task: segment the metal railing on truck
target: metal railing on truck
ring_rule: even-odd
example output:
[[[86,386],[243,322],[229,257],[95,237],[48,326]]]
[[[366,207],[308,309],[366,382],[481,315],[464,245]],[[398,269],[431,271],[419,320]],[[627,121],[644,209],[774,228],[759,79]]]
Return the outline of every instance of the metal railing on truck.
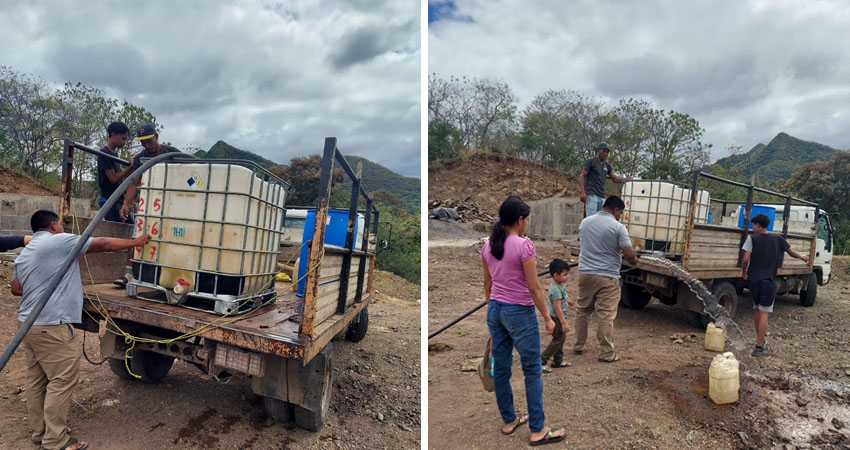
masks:
[[[306,266],[309,272],[306,278],[306,287],[304,297],[303,317],[300,326],[300,333],[312,336],[315,328],[316,307],[319,279],[318,267],[325,251],[343,255],[343,260],[337,309],[337,313],[344,314],[347,309],[346,300],[348,295],[352,256],[363,256],[357,268],[357,282],[354,302],[359,303],[362,299],[366,269],[366,260],[373,264],[374,252],[369,252],[369,242],[370,232],[378,234],[379,212],[362,184],[362,174],[354,171],[337,147],[335,137],[329,137],[325,139],[318,195],[315,226],[313,238],[309,243],[309,258]],[[326,223],[328,211],[334,162],[338,164],[352,183],[351,196],[345,246],[341,248],[334,246],[324,247],[325,227],[319,225]],[[71,188],[74,151],[76,149],[98,156],[105,156],[124,165],[129,165],[129,161],[70,140],[64,140],[62,174],[63,180],[60,210],[60,220],[70,213]],[[366,205],[365,210],[358,210],[365,213],[361,250],[354,250],[355,231],[359,202],[361,197],[365,199]],[[367,290],[371,292],[371,286],[367,286]],[[321,245],[313,245],[317,241]]]
[[[378,232],[379,212],[361,182],[361,170],[355,173],[336,145],[337,141],[335,137],[329,137],[325,139],[319,186],[319,191],[313,237],[310,243],[308,262],[306,266],[309,271],[307,276],[304,297],[304,313],[301,323],[301,333],[312,336],[314,332],[320,274],[312,268],[319,266],[325,250],[324,238],[331,190],[331,181],[335,161],[352,181],[351,196],[345,244],[341,251],[343,258],[337,307],[337,313],[341,314],[345,313],[348,294],[352,255],[362,256],[359,263],[356,290],[354,302],[358,304],[362,300],[367,258],[373,266],[375,253],[369,253],[369,241],[370,227],[374,227],[376,237]],[[359,200],[361,196],[365,199],[366,205],[361,250],[354,250],[354,244]],[[372,277],[368,289],[371,292]],[[320,245],[313,245],[316,241]]]
[[[792,203],[813,207],[815,225],[819,214],[819,204],[794,197],[790,195],[778,193],[767,189],[756,187],[753,183],[747,184],[723,178],[697,170],[693,175],[692,179],[690,204],[685,239],[684,252],[682,256],[682,265],[687,268],[691,257],[691,245],[695,228],[696,198],[700,177],[726,184],[747,189],[747,198],[744,211],[743,223],[740,234],[739,248],[743,246],[749,233],[754,193],[758,192],[784,199],[784,207],[782,236],[787,239],[790,214]],[[740,204],[740,202],[734,202],[726,200],[719,200],[711,199],[722,204],[721,220],[726,215],[728,203]],[[817,238],[815,233],[810,245],[809,255],[814,256]],[[810,256],[807,267],[812,270],[814,258]],[[737,267],[741,266],[743,253],[739,252]]]

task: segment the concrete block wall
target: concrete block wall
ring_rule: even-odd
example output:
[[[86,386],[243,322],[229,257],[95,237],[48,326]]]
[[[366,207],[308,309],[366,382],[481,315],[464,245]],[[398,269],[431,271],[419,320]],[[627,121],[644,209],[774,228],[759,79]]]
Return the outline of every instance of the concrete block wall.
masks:
[[[531,208],[531,219],[526,234],[531,237],[553,240],[567,239],[576,235],[583,216],[584,205],[578,197],[568,197],[566,198],[550,198],[527,202]]]
[[[0,193],[0,234],[4,235],[25,234],[32,234],[30,219],[33,213],[41,209],[47,209],[58,213],[60,202],[59,196],[39,196],[18,194]],[[96,211],[92,211],[87,201],[72,199],[72,214],[83,217],[92,217]]]

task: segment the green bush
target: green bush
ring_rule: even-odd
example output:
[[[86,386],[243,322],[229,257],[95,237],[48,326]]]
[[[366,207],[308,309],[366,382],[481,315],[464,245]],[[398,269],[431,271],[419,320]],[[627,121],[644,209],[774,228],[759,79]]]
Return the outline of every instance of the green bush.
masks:
[[[390,239],[389,249],[379,250],[376,260],[376,265],[379,269],[392,272],[415,284],[420,284],[420,249],[421,239],[420,216],[416,214],[409,214],[401,209],[378,205],[380,225],[378,239]],[[392,233],[390,237],[390,228],[384,221],[392,222]]]

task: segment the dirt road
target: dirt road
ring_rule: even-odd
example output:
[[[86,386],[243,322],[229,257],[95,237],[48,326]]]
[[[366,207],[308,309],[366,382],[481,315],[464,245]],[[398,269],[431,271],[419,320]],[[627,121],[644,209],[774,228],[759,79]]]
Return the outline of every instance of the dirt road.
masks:
[[[693,448],[715,449],[742,448],[850,448],[850,291],[850,274],[845,257],[835,270],[842,270],[827,287],[821,287],[814,308],[801,307],[798,296],[783,296],[778,300],[769,327],[770,357],[754,360],[747,351],[735,353],[741,363],[741,396],[737,404],[716,406],[708,398],[708,368],[715,353],[703,350],[704,332],[687,324],[685,311],[676,306],[666,306],[654,299],[643,311],[620,308],[615,323],[615,344],[623,359],[615,364],[598,363],[594,335],[595,321],[591,322],[589,343],[583,356],[567,355],[572,366],[544,375],[544,402],[547,425],[567,428],[568,438],[564,445],[556,444],[552,448],[651,448],[670,449]],[[483,309],[429,342],[429,446],[434,449],[526,448],[529,432],[527,426],[510,436],[500,435],[501,422],[494,395],[484,391],[475,373],[468,370],[476,365],[488,337]],[[429,236],[429,332],[483,301],[480,246],[465,229],[455,235],[442,225]],[[569,255],[564,246],[556,242],[536,242],[540,269],[553,257]],[[736,318],[748,343],[754,342],[751,310],[746,307],[751,298],[745,293]],[[517,410],[526,411],[521,368],[515,357],[512,382]],[[577,299],[577,281],[575,272],[567,283],[568,295]],[[575,316],[571,309],[567,320],[573,325]],[[575,337],[570,333],[567,338],[568,346]],[[550,279],[542,278],[544,289]]]
[[[278,424],[266,416],[261,398],[252,393],[249,379],[235,376],[226,385],[202,375],[194,366],[177,361],[164,382],[157,386],[121,380],[112,374],[107,365],[94,366],[82,360],[81,380],[74,393],[70,421],[74,436],[89,442],[92,449],[133,450],[145,448],[180,449],[418,449],[420,445],[420,321],[419,288],[391,274],[378,272],[375,288],[379,291],[370,307],[370,329],[365,339],[357,344],[335,340],[334,391],[329,418],[321,432],[311,433],[290,425]],[[23,353],[18,350],[0,376],[0,449],[35,449],[30,442],[24,397],[25,371]],[[18,299],[10,296],[8,287],[11,276],[11,264],[0,264],[0,348],[4,348],[18,328],[17,313]],[[86,333],[86,350],[93,360],[99,360],[97,335]]]

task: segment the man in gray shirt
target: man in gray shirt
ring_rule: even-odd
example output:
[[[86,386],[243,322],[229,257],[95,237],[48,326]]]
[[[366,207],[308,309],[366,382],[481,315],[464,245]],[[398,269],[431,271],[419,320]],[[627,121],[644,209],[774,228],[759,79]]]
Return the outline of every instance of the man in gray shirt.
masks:
[[[595,214],[603,208],[603,203],[605,199],[605,181],[608,176],[616,183],[622,183],[632,179],[632,176],[624,179],[615,175],[612,168],[607,162],[610,149],[606,142],[600,142],[596,150],[597,156],[586,161],[584,168],[580,176],[580,200],[585,203],[585,217]]]
[[[72,391],[79,375],[81,348],[81,340],[71,324],[81,323],[83,293],[78,262],[74,260],[68,271],[64,274],[41,312],[22,342],[27,364],[27,383],[26,392],[29,423],[33,430],[32,441],[46,449],[63,448],[79,450],[87,447],[87,443],[70,437],[67,421]],[[22,322],[26,320],[49,283],[81,236],[65,233],[57,215],[53,211],[39,210],[31,217],[32,240],[16,259],[11,292],[22,297],[18,318]],[[151,238],[148,234],[135,239],[89,238],[80,251],[80,255],[99,252],[114,252],[145,245]]]
[[[599,361],[612,362],[619,360],[619,356],[615,353],[613,343],[613,322],[616,316],[620,295],[619,279],[623,255],[630,264],[636,264],[637,256],[631,244],[627,229],[619,221],[625,207],[623,200],[616,196],[610,196],[604,203],[602,210],[598,213],[587,217],[581,222],[579,229],[580,248],[579,263],[579,296],[576,311],[574,354],[582,354],[585,345],[590,317],[595,312],[598,318],[597,336],[599,351]]]

